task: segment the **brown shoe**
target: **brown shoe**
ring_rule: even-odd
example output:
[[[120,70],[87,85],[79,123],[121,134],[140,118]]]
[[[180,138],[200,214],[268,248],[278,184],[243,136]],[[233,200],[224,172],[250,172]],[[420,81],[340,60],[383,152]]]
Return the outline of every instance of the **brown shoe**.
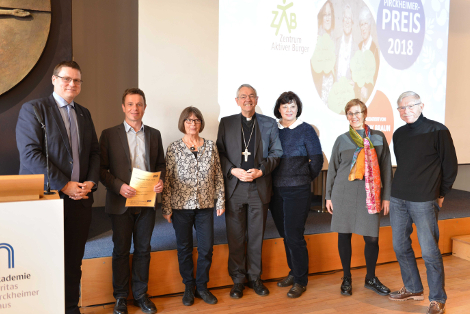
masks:
[[[294,277],[295,276],[289,275],[288,276],[281,280],[277,282],[277,286],[281,287],[285,287],[292,286],[294,283]]]
[[[441,314],[445,313],[445,303],[441,303],[436,301],[431,301],[427,311],[427,314]]]
[[[287,294],[288,297],[291,298],[297,298],[301,296],[306,290],[306,287],[301,285],[297,283],[294,283],[292,288],[291,288]]]
[[[424,296],[422,291],[420,292],[414,293],[410,292],[404,287],[402,287],[399,291],[395,291],[390,293],[389,295],[389,299],[395,301],[400,301],[413,300],[420,301],[424,300]]]

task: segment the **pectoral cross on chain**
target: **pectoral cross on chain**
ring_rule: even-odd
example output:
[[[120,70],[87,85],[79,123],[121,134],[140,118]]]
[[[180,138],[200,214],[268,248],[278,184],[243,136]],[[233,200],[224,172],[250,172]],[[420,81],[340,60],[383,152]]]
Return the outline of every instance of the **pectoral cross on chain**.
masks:
[[[249,161],[248,160],[248,156],[252,154],[248,151],[248,150],[246,147],[244,152],[242,152],[242,156],[243,154],[245,158],[245,162]]]
[[[245,156],[245,162],[249,161],[248,160],[248,156],[252,154],[248,151],[248,147],[252,137],[255,125],[255,121],[253,121],[253,124],[250,136],[248,143],[246,143],[245,138],[245,137],[243,129],[243,125],[241,128],[243,140],[243,142],[245,145],[245,151],[241,154]]]

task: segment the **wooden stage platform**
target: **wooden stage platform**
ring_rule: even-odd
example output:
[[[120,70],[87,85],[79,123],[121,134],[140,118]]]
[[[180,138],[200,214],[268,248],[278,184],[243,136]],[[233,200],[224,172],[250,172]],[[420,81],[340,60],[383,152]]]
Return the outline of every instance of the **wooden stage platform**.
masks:
[[[80,306],[85,307],[100,304],[113,303],[111,257],[83,260],[82,273],[81,295]],[[150,269],[149,296],[156,296],[179,293],[185,290],[178,269],[178,263],[176,250],[152,252]],[[341,269],[341,265],[337,249],[337,233],[326,233],[305,236],[308,246],[310,262],[309,267],[310,273],[316,273]],[[283,277],[287,275],[288,271],[282,239],[270,239],[264,241],[263,252],[263,280]],[[442,254],[452,252],[452,245],[451,236],[470,234],[470,217],[439,220],[440,238],[439,246]],[[209,288],[227,286],[233,284],[227,270],[228,248],[226,244],[214,246],[214,253],[210,276]],[[396,261],[392,243],[392,232],[391,227],[380,227],[379,245],[380,249],[378,263]],[[366,263],[363,254],[364,242],[361,236],[353,235],[352,243],[353,247],[352,267],[362,266]],[[412,235],[413,245],[417,257],[421,256],[416,230]],[[341,275],[339,273],[335,282],[335,288],[339,289]],[[195,248],[193,257],[197,259],[197,252]],[[394,264],[395,269],[399,272],[398,264]]]
[[[266,297],[257,296],[252,289],[245,289],[243,298],[238,300],[229,298],[230,288],[211,289],[212,293],[217,297],[219,302],[215,305],[208,305],[199,299],[195,299],[195,305],[187,307],[181,303],[182,294],[151,298],[157,307],[159,313],[167,313],[171,314],[182,313],[226,314],[233,313],[240,314],[244,313],[255,314],[291,314],[304,313],[327,314],[386,314],[425,313],[429,304],[427,297],[428,293],[424,260],[418,259],[418,265],[424,287],[425,301],[394,302],[389,300],[387,296],[381,296],[363,287],[366,268],[352,269],[353,296],[344,296],[340,294],[341,273],[316,274],[309,277],[308,290],[298,299],[291,299],[286,296],[288,288],[280,288],[276,286],[276,282],[265,282],[271,294]],[[451,256],[444,256],[444,262],[448,299],[446,305],[446,314],[468,314],[470,307],[468,278],[470,278],[470,261]],[[402,285],[399,267],[397,261],[377,266],[377,274],[383,282],[392,289],[399,289]],[[81,308],[81,314],[112,314],[114,304]],[[139,308],[133,305],[131,300],[128,306],[129,314],[143,314]]]

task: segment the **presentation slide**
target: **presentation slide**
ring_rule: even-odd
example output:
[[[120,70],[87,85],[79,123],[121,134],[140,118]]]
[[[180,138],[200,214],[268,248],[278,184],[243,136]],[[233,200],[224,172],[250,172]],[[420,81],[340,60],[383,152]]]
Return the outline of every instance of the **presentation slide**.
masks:
[[[445,115],[449,21],[449,0],[355,0],[351,1],[337,0],[220,0],[219,5],[219,43],[218,88],[219,118],[241,112],[235,104],[236,90],[241,84],[248,83],[255,87],[259,96],[257,112],[274,117],[273,109],[277,98],[285,91],[292,91],[298,94],[303,104],[303,111],[300,119],[317,127],[324,152],[329,159],[333,144],[339,135],[348,131],[349,126],[343,108],[350,99],[359,98],[368,106],[367,123],[371,128],[383,131],[393,151],[391,140],[393,131],[404,124],[397,109],[397,99],[402,92],[412,90],[419,94],[424,104],[426,117],[444,123]],[[396,164],[395,157],[392,153],[392,164]]]

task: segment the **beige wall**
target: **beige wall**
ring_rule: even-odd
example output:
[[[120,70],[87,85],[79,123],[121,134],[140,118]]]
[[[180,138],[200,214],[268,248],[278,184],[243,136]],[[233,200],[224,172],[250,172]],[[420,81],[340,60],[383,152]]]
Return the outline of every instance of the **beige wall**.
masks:
[[[470,85],[470,27],[467,16],[470,11],[470,1],[466,0],[451,0],[450,7],[449,41],[448,54],[447,90],[446,99],[446,116],[445,123],[449,128],[451,132],[457,152],[459,163],[465,163],[468,165],[460,165],[458,175],[453,188],[470,191],[470,155],[470,132],[469,128],[470,116],[470,107],[468,104],[468,92]]]
[[[93,118],[98,138],[102,130],[113,126],[123,121],[123,115],[121,107],[121,97],[124,90],[138,85],[137,57],[138,45],[138,27],[137,23],[138,15],[138,1],[90,0],[81,0],[72,2],[72,10],[73,48],[74,60],[78,62],[82,69],[84,81],[81,94],[75,100],[89,109]],[[104,206],[105,194],[105,188],[100,184],[98,191],[95,195],[95,206]]]
[[[466,164],[467,165],[459,165],[458,173],[455,183],[454,181],[453,189],[458,189],[470,192],[470,165]]]
[[[180,138],[184,135],[178,131],[177,126],[180,113],[186,106],[194,106],[200,109],[204,117],[206,124],[205,130],[200,135],[205,138],[215,140],[217,135],[219,109],[218,98],[218,0],[200,0],[196,1],[178,0],[165,1],[139,0],[139,79],[139,86],[145,91],[148,101],[146,115],[153,118],[144,122],[162,131],[164,149],[173,141]],[[147,71],[148,67],[156,71]]]
[[[446,116],[445,123],[451,131],[457,151],[459,163],[470,163],[470,107],[469,102],[470,74],[470,25],[468,22],[468,14],[470,11],[470,1],[466,0],[451,0],[450,5],[450,16],[449,37],[448,60],[447,85],[446,104]]]

